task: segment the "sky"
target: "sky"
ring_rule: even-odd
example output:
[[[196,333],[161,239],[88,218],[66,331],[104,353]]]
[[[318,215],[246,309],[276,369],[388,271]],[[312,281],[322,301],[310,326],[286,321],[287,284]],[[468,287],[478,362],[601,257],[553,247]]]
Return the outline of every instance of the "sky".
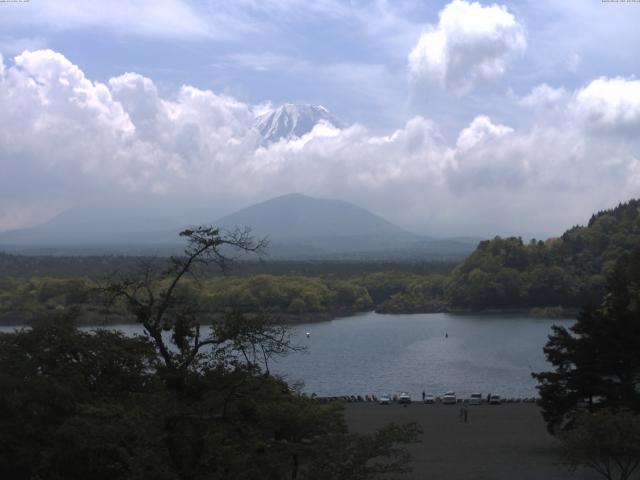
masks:
[[[121,0],[115,2],[80,0],[33,0],[0,4],[0,231],[32,226],[68,209],[92,204],[193,221],[209,221],[258,201],[293,192],[354,202],[412,231],[437,236],[475,236],[514,235],[541,238],[558,235],[573,225],[585,223],[593,212],[640,196],[640,28],[640,2],[589,0],[527,0],[499,3],[465,1],[215,0]],[[303,137],[262,145],[253,126],[256,117],[286,102],[322,105],[341,121],[341,129],[322,123]]]

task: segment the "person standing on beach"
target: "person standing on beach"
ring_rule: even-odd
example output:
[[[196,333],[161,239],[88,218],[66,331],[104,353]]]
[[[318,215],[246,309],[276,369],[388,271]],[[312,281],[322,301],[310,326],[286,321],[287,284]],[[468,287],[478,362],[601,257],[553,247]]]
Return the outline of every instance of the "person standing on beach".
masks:
[[[462,404],[460,405],[459,414],[459,421],[461,422],[463,421],[464,413],[464,408]]]
[[[464,423],[468,423],[468,407],[465,403],[463,409],[464,420]]]
[[[426,395],[425,391],[423,389],[422,394],[422,398],[423,402],[424,402]]]

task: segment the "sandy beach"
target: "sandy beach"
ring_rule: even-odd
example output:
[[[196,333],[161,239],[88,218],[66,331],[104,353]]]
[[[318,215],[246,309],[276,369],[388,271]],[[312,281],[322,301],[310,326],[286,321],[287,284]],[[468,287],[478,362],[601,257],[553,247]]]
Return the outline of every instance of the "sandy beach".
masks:
[[[528,480],[594,480],[600,477],[588,470],[580,470],[575,473],[558,464],[554,438],[547,433],[538,407],[534,404],[513,404],[469,406],[468,423],[462,422],[459,417],[459,406],[438,404],[430,405],[415,402],[406,407],[396,404],[385,406],[372,403],[361,403],[349,404],[346,410],[346,416],[350,429],[357,432],[370,432],[389,423],[417,422],[424,431],[420,443],[409,447],[413,457],[413,472],[405,476],[409,479],[436,480],[505,480],[509,479]]]

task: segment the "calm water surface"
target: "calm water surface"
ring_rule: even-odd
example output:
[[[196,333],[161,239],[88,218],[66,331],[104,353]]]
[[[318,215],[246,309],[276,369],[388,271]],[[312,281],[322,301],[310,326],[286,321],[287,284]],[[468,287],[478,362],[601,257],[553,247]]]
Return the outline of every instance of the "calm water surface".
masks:
[[[572,325],[572,320],[530,318],[523,315],[463,315],[441,314],[381,315],[373,312],[324,322],[297,325],[292,327],[292,339],[296,344],[304,346],[306,350],[275,361],[271,366],[272,372],[282,375],[290,382],[304,382],[303,391],[323,396],[379,394],[407,391],[417,400],[423,391],[439,395],[451,389],[461,396],[468,396],[471,392],[494,393],[509,397],[530,397],[536,395],[535,382],[529,373],[548,369],[542,349],[553,324]],[[142,331],[135,325],[124,325],[115,327],[131,334]]]
[[[552,324],[572,325],[573,320],[540,319],[514,315],[461,315],[439,314],[386,315],[369,313],[361,315],[314,324],[301,325],[294,328],[293,337],[296,342],[307,347],[307,352],[279,360],[273,369],[292,381],[304,381],[304,391],[325,395],[359,394],[408,391],[417,399],[423,390],[438,395],[452,389],[460,396],[467,396],[472,392],[495,393],[511,397],[529,397],[537,394],[531,372],[549,369],[542,351]]]

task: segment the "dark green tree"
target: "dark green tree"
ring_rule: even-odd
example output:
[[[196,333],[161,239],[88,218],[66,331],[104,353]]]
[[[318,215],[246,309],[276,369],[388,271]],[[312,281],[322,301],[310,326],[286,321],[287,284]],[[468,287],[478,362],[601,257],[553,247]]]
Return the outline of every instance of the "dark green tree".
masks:
[[[609,278],[605,297],[600,307],[584,307],[571,329],[555,326],[544,349],[546,357],[554,367],[553,371],[532,374],[538,380],[544,417],[551,433],[559,427],[570,425],[582,411],[595,411],[603,408],[640,410],[640,249],[618,259]]]
[[[640,415],[626,411],[611,412],[606,410],[597,412],[584,414],[579,417],[575,428],[560,435],[563,462],[573,470],[581,466],[586,467],[595,471],[608,480],[629,480],[640,464]]]
[[[152,412],[152,400],[158,384],[153,373],[157,365],[157,358],[152,344],[140,337],[128,338],[114,331],[81,332],[77,329],[73,320],[64,316],[36,322],[31,329],[0,335],[0,478],[15,479],[77,479],[81,478],[122,479],[163,478],[164,463],[155,460],[167,455],[163,445],[158,441],[160,430],[145,420]]]

